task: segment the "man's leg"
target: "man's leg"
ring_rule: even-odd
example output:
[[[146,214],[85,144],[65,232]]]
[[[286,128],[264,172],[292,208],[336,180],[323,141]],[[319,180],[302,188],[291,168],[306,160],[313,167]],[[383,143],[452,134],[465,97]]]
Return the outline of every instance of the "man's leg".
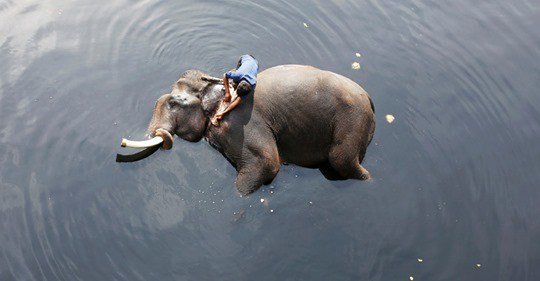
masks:
[[[229,86],[228,79],[224,74],[223,78],[223,82],[225,89],[225,93],[224,100],[225,102],[229,102],[231,100],[231,96]]]

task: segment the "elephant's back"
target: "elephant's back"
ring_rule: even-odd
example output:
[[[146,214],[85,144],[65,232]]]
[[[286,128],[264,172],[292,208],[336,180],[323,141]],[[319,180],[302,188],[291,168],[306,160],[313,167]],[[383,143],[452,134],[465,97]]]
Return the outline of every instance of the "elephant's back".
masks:
[[[310,66],[298,65],[283,65],[270,68],[260,73],[254,95],[253,108],[268,123],[276,138],[281,155],[289,162],[305,166],[314,166],[321,162],[326,160],[329,148],[333,141],[333,131],[336,126],[336,122],[346,119],[359,123],[373,121],[373,116],[369,96],[359,85],[346,77]]]
[[[344,112],[348,113],[373,114],[374,110],[369,95],[361,86],[348,78],[332,72],[305,65],[281,65],[264,70],[259,74],[258,81],[254,95],[254,107],[268,117],[279,117],[277,115],[288,118],[289,122],[293,118],[310,118],[333,117],[337,114]],[[332,122],[331,118],[325,121]]]
[[[303,102],[307,100],[320,101],[320,99],[331,98],[357,105],[367,102],[369,103],[369,97],[365,90],[359,85],[348,78],[330,71],[322,70],[312,66],[291,64],[289,65],[281,65],[269,68],[259,73],[257,88],[261,89],[255,93],[260,100],[274,99],[278,96],[284,95],[285,99],[293,98],[294,101]]]

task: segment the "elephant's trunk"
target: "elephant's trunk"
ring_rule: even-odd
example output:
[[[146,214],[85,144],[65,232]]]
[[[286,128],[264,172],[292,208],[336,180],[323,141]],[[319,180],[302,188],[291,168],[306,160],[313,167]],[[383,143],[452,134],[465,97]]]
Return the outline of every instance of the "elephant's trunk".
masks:
[[[161,137],[163,141],[162,148],[166,150],[171,149],[173,144],[173,137],[171,134],[173,133],[175,124],[171,124],[171,118],[169,110],[165,109],[166,102],[171,95],[169,94],[165,94],[157,100],[156,104],[153,111],[152,118],[149,124],[147,132],[154,139],[157,137]]]

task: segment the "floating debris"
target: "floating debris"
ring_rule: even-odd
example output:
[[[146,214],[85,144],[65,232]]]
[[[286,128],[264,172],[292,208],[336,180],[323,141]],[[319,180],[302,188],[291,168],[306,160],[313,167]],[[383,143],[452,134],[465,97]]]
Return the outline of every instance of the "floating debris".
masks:
[[[307,23],[303,22],[303,24],[305,28],[309,28],[309,25]]]
[[[240,209],[238,212],[234,212],[233,215],[233,221],[236,222],[243,218],[244,218],[245,214],[245,210],[244,209]]]
[[[387,122],[390,123],[392,123],[395,119],[395,117],[393,115],[389,114],[388,113],[385,117]]]
[[[476,265],[479,269],[482,265],[480,263],[477,263]]]
[[[410,275],[409,280],[413,281],[415,279],[413,278],[415,277],[411,276]]]
[[[424,262],[423,261],[423,259],[419,258],[416,260],[420,263]]]
[[[263,198],[261,198],[260,201],[262,203],[264,203],[265,199]]]
[[[272,213],[275,211],[272,209],[269,211]]]
[[[312,205],[314,203],[311,201],[309,201],[309,204]]]
[[[353,62],[351,65],[352,69],[357,70],[359,70],[361,67],[359,62]]]
[[[356,54],[355,52],[356,57],[361,57],[361,54],[357,52]]]

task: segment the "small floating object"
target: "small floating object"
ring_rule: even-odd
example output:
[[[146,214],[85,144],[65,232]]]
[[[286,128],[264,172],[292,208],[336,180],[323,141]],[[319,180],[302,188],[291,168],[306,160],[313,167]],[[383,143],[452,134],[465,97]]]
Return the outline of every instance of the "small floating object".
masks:
[[[361,57],[361,54],[357,52],[356,54],[355,52],[356,57]]]
[[[478,264],[477,262],[476,267],[480,268],[482,266],[479,262]]]
[[[409,280],[413,281],[415,279],[413,278],[415,277],[411,276],[410,275]]]
[[[263,198],[261,198],[260,201],[262,203],[264,203],[265,199]]]
[[[387,122],[390,123],[392,123],[395,119],[395,117],[393,115],[389,114],[388,113],[385,117]]]
[[[233,221],[236,222],[243,218],[244,218],[245,214],[245,210],[244,209],[240,209],[238,212],[234,212],[233,215]]]
[[[275,211],[272,209],[269,211],[272,213]]]
[[[354,62],[351,64],[351,68],[355,70],[359,70],[361,67],[359,62]]]
[[[423,259],[419,258],[416,260],[420,263],[424,262],[423,261]]]
[[[310,27],[309,26],[307,23],[303,22],[304,27],[306,28]]]

